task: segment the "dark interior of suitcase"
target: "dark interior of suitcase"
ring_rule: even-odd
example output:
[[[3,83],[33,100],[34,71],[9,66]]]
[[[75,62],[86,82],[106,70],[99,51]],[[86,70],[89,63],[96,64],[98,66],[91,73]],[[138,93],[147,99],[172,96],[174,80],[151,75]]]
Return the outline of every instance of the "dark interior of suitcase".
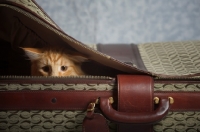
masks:
[[[0,22],[0,29],[1,27],[0,34],[0,75],[5,75],[28,76],[30,75],[30,68],[31,64],[29,59],[26,56],[24,52],[20,47],[38,47],[40,48],[45,46],[58,45],[62,45],[71,50],[76,50],[69,45],[68,46],[67,42],[62,40],[59,36],[59,35],[54,32],[51,31],[46,27],[35,21],[27,17],[20,13],[18,13],[12,10],[11,10],[6,14],[8,15],[4,15],[0,14],[2,16],[2,20],[5,20]],[[88,75],[103,76],[115,76],[116,74],[123,73],[123,72],[103,65],[95,61],[89,59],[89,61],[84,63],[83,62],[82,68],[84,72]]]
[[[19,48],[13,48],[11,45],[11,43],[6,41],[1,38],[0,41],[0,75],[4,75],[4,76],[8,75],[25,76],[30,76],[31,63],[27,56],[25,55],[24,51]],[[88,75],[101,76],[115,76],[117,72],[118,73],[122,73],[123,72],[108,67],[91,60],[90,61],[83,63],[82,66],[83,71]]]
[[[17,50],[13,49],[10,43],[5,41],[6,40],[1,39],[0,42],[1,43],[0,48],[0,75],[6,76],[6,75],[25,76],[29,76],[31,75],[30,71],[31,67],[31,63],[29,59],[28,59],[23,51],[24,50],[19,49]],[[90,61],[83,63],[82,66],[83,71],[88,75],[101,76],[115,76],[117,72],[118,73],[123,72],[108,67],[91,60]]]

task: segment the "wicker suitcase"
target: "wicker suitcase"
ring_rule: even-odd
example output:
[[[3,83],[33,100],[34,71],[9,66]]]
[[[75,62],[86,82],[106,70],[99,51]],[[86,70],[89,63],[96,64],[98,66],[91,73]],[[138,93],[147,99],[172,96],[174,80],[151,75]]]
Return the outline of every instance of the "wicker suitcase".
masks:
[[[85,45],[64,33],[48,16],[39,6],[35,1],[7,0],[0,0],[0,14],[1,18],[0,25],[0,90],[0,131],[29,131],[33,132],[46,131],[58,132],[65,131],[133,131],[154,131],[159,132],[163,131],[168,132],[174,131],[178,132],[183,131],[200,131],[200,104],[198,100],[200,99],[199,58],[200,41],[173,42],[157,43],[149,43],[137,45],[133,44],[120,45],[120,44],[105,45],[101,44]],[[52,44],[59,44],[82,53],[88,57],[90,61],[83,64],[83,70],[89,75],[74,77],[30,77],[30,61],[25,59],[23,51],[18,47],[42,47]]]

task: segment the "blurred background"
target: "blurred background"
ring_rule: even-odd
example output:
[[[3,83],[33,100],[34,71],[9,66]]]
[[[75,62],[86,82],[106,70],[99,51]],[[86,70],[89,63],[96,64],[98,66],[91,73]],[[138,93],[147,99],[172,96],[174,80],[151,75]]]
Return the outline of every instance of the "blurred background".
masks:
[[[80,41],[84,43],[92,44],[95,43],[133,43],[138,44],[148,42],[182,41],[185,40],[200,40],[200,0],[56,0],[35,0],[47,13],[66,33]]]

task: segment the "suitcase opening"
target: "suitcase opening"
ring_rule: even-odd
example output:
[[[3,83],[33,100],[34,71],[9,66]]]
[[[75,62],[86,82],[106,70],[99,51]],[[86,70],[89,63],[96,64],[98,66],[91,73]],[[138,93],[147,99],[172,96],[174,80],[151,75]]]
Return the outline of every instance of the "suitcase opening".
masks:
[[[2,39],[0,41],[0,75],[7,76],[7,75],[24,76],[29,76],[31,75],[30,71],[31,67],[31,62],[22,50],[18,49],[17,50],[13,49],[10,43]],[[83,63],[82,68],[84,72],[88,75],[97,76],[114,76],[118,74],[116,73],[124,73],[122,72],[109,67],[103,65],[91,60],[92,61],[90,61]]]

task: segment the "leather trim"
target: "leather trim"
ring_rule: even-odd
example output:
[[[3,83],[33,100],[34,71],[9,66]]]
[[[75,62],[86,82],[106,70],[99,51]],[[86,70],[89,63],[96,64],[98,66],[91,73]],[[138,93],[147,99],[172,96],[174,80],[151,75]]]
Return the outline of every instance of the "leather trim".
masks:
[[[147,71],[147,70],[141,58],[137,45],[133,44],[97,44],[97,50],[114,58],[120,61],[132,66],[136,66],[138,68],[142,70]]]
[[[99,98],[100,97],[109,97],[113,96],[114,92],[102,91],[45,91],[47,90],[41,91],[35,91],[31,90],[33,91],[6,91],[0,92],[0,110],[86,110],[89,103],[95,99]]]
[[[99,97],[109,97],[114,96],[114,99],[117,104],[117,92],[115,91],[66,91],[62,90],[56,91],[49,91],[45,90],[41,91],[35,90],[36,91],[31,90],[27,91],[22,90],[24,91],[1,91],[0,94],[0,110],[61,110],[59,109],[66,110],[86,110],[89,103],[93,101],[95,99]],[[165,98],[170,96],[174,98],[174,102],[175,103],[170,106],[170,111],[199,111],[200,109],[200,102],[197,100],[200,100],[200,92],[161,92],[158,91],[154,92],[154,97]],[[53,98],[57,98],[57,102],[56,104],[52,103],[51,102]]]
[[[149,112],[153,110],[153,81],[151,77],[150,76],[130,75],[118,75],[118,110],[122,112]]]
[[[122,112],[131,113],[139,113],[137,114],[145,113],[149,113],[153,111],[153,81],[152,77],[148,76],[134,75],[118,75],[118,111],[124,113]],[[118,132],[132,131],[139,132],[147,132],[147,131],[151,132],[152,130],[152,125],[143,125],[146,127],[142,127],[139,125],[133,125],[123,124],[119,124],[118,127]],[[130,118],[130,116],[126,116],[128,119],[124,119],[124,120],[128,120]]]
[[[199,111],[200,109],[200,92],[155,92],[154,95],[155,97],[164,98],[172,97],[174,99],[174,103],[170,105],[170,111]]]

